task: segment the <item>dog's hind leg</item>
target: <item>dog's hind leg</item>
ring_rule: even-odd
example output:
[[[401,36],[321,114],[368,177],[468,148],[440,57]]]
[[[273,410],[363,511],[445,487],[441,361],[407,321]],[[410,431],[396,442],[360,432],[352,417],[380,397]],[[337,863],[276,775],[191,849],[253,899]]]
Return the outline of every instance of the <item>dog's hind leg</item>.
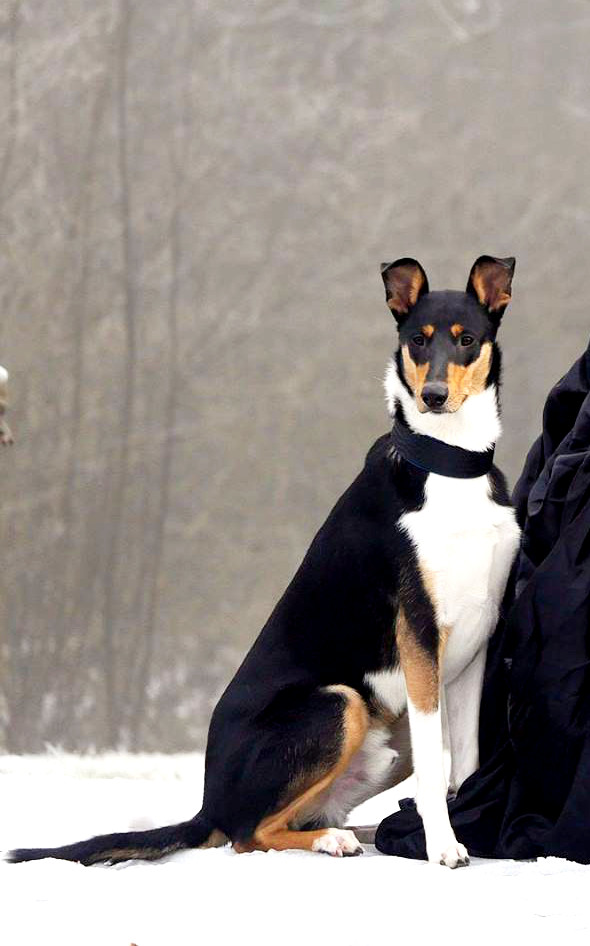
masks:
[[[375,737],[382,735],[383,729],[373,722],[365,743],[351,767],[354,778],[357,759],[360,763],[359,769],[368,770],[369,779],[359,786],[359,790],[351,799],[352,803],[347,808],[346,815],[360,804],[387,790],[394,788],[409,777],[413,771],[408,717],[407,712],[396,718],[386,716],[383,722],[387,723],[388,740],[379,742]],[[378,824],[368,825],[361,825],[346,823],[347,828],[353,831],[362,844],[374,844]],[[348,773],[344,774],[330,790],[329,796],[336,793],[340,782],[346,780]],[[389,764],[387,764],[386,746],[391,754]],[[372,732],[376,735],[371,739]]]
[[[321,767],[315,766],[296,773],[295,781],[288,788],[284,802],[276,811],[261,820],[255,830],[251,839],[242,843],[234,841],[234,848],[238,851],[299,849],[327,853],[336,856],[349,856],[362,853],[362,848],[352,831],[339,828],[320,828],[313,830],[296,830],[293,826],[306,810],[312,809],[315,801],[345,770],[365,739],[369,723],[368,711],[365,702],[357,691],[344,685],[327,687],[322,691],[331,699],[335,698],[343,705],[335,744],[325,746],[327,763]],[[298,749],[300,756],[306,749],[301,745]]]

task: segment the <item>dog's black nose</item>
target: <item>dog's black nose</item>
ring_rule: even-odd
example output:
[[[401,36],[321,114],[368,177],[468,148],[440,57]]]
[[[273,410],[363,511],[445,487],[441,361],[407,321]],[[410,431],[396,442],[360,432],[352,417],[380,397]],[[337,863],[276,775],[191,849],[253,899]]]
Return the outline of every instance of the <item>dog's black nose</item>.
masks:
[[[424,385],[422,393],[422,398],[427,407],[431,410],[440,410],[448,399],[448,388],[447,384],[440,382],[432,382]]]

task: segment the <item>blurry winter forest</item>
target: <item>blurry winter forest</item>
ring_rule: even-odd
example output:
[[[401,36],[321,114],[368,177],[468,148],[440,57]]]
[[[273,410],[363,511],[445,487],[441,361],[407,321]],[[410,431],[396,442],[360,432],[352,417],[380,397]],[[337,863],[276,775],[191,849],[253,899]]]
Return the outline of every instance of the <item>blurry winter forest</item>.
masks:
[[[111,747],[174,751],[202,747],[211,706],[284,588],[315,532],[387,423],[379,380],[394,342],[393,323],[384,303],[378,263],[406,254],[420,258],[435,288],[461,288],[476,255],[517,255],[514,303],[505,318],[505,436],[498,455],[513,482],[538,426],[544,393],[586,344],[590,323],[587,280],[590,245],[590,4],[584,0],[424,0],[62,0],[5,0],[0,6],[0,360],[11,372],[11,423],[18,443],[2,454],[0,603],[0,746],[13,752],[38,751],[48,742],[72,749]]]

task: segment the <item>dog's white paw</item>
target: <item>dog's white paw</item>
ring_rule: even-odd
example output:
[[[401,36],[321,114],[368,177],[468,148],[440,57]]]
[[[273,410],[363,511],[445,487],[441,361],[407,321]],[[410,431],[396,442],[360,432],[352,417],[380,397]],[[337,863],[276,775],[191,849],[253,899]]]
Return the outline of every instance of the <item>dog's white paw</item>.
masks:
[[[428,859],[431,862],[446,866],[452,869],[469,865],[469,856],[467,850],[464,845],[453,839],[453,841],[445,846],[429,848]]]
[[[312,850],[316,852],[325,853],[335,857],[354,856],[362,854],[363,850],[353,831],[334,828],[328,828],[323,835],[315,840],[312,845]]]

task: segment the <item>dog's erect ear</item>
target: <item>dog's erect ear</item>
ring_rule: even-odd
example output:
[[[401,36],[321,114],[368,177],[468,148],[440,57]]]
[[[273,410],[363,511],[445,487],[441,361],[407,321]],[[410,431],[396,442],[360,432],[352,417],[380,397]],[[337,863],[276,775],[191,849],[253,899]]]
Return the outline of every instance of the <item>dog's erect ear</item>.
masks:
[[[391,263],[381,263],[381,273],[385,286],[387,303],[398,323],[402,321],[421,296],[429,291],[428,280],[422,267],[416,260],[409,258],[403,258]]]
[[[466,292],[475,296],[479,303],[487,308],[489,312],[497,317],[501,317],[511,298],[511,287],[515,266],[515,257],[497,258],[485,255],[479,257],[474,263],[469,276]]]

